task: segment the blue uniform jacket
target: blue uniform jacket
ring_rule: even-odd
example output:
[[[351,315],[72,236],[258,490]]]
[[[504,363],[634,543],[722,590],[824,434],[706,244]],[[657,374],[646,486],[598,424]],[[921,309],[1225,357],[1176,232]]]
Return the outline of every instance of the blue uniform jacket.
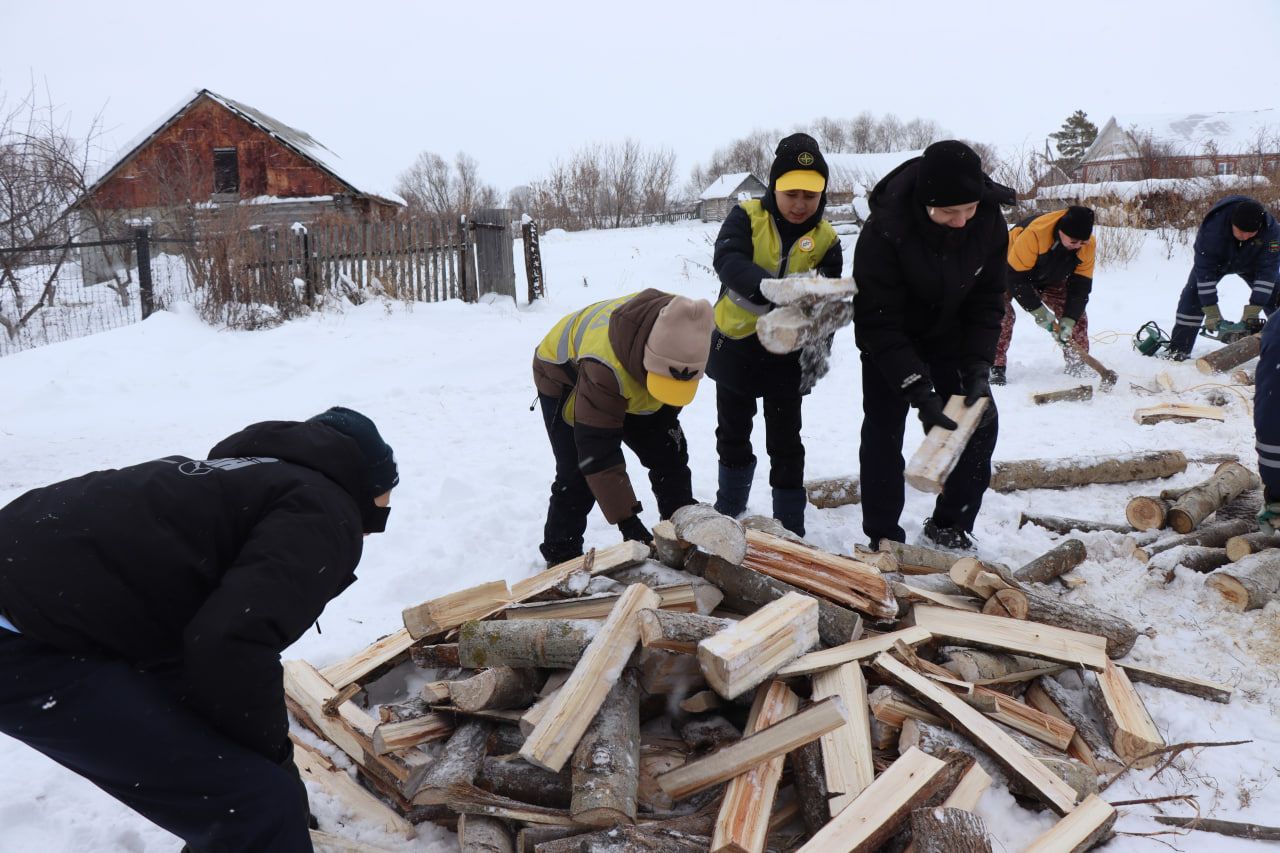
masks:
[[[1280,224],[1268,211],[1264,227],[1250,240],[1243,242],[1236,240],[1232,232],[1231,213],[1236,203],[1248,198],[1241,195],[1233,195],[1220,200],[1205,217],[1194,241],[1194,263],[1192,275],[1197,284],[1200,304],[1204,306],[1218,304],[1217,282],[1226,275],[1236,274],[1248,281],[1252,288],[1249,304],[1265,306],[1270,303],[1280,271]]]

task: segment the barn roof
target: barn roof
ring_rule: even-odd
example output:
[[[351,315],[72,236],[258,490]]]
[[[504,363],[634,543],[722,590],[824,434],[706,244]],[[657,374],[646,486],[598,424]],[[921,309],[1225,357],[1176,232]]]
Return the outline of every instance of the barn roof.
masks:
[[[1082,157],[1082,162],[1098,162],[1120,159],[1129,159],[1138,155],[1133,136],[1134,132],[1143,137],[1149,134],[1153,143],[1183,156],[1203,153],[1210,142],[1221,154],[1246,154],[1256,149],[1260,140],[1270,141],[1272,151],[1280,147],[1280,110],[1274,109],[1204,113],[1124,114],[1111,117],[1099,132],[1094,142]]]
[[[903,150],[905,151],[885,152],[832,153],[824,155],[829,168],[832,183],[842,190],[853,191],[855,195],[865,195],[886,175],[906,161],[922,155],[924,150]]]
[[[722,175],[705,188],[700,195],[700,200],[708,200],[731,197],[740,186],[749,179],[760,180],[749,172]]]
[[[122,147],[116,155],[107,161],[109,165],[93,182],[85,195],[91,194],[153,139],[179,119],[201,98],[207,98],[238,115],[329,174],[356,195],[373,197],[384,201],[403,205],[405,201],[393,192],[379,188],[377,183],[356,175],[352,166],[307,133],[292,127],[255,108],[205,89],[196,91],[147,127]]]

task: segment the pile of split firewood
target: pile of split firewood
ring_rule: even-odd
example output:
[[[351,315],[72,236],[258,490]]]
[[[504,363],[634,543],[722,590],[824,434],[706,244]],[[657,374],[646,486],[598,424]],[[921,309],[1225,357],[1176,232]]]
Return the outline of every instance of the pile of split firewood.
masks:
[[[303,773],[341,798],[350,814],[409,836],[423,819],[455,827],[463,851],[698,851],[991,850],[983,822],[971,809],[994,780],[1021,799],[1062,816],[1028,851],[1082,851],[1110,837],[1117,812],[1099,793],[1124,771],[1163,763],[1187,745],[1167,745],[1131,683],[1137,681],[1227,703],[1231,687],[1127,664],[1139,630],[1124,619],[1067,600],[1075,566],[1086,558],[1083,542],[1071,538],[1019,569],[899,543],[842,557],[794,539],[768,518],[737,522],[697,504],[655,527],[655,548],[632,542],[598,550],[513,584],[489,582],[404,610],[404,627],[351,659],[318,671],[302,660],[286,663],[286,693],[296,718],[351,758],[375,798],[316,750],[299,743]],[[1175,541],[1137,534],[1138,547],[1157,567],[1166,554],[1204,561],[1192,527],[1217,530],[1221,513],[1257,485],[1252,473],[1230,462],[1197,489],[1147,498],[1180,534]],[[993,488],[1155,479],[1186,468],[1182,453],[1162,452],[1066,462],[1006,463]],[[812,488],[813,502],[856,502],[856,481]],[[380,679],[407,681],[415,696],[399,703],[376,705]],[[1066,531],[1132,528],[1029,515],[1025,521]],[[1252,573],[1242,583],[1250,600],[1267,581]]]

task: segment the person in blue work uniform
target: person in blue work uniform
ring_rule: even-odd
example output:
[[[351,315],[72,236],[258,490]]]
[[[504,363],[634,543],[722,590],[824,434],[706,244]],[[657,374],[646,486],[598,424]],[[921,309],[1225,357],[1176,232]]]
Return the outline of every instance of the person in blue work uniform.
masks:
[[[1264,506],[1258,517],[1259,527],[1264,532],[1272,532],[1280,528],[1280,322],[1269,322],[1262,332],[1261,351],[1255,377],[1254,416],[1256,447],[1258,458],[1258,469],[1264,488]]]
[[[1216,332],[1223,319],[1218,303],[1217,283],[1227,275],[1236,274],[1250,284],[1251,292],[1240,322],[1256,331],[1262,311],[1270,316],[1280,300],[1276,285],[1280,269],[1280,224],[1258,201],[1241,195],[1233,195],[1220,200],[1206,215],[1195,237],[1193,268],[1178,302],[1174,326],[1167,349],[1161,355],[1179,361],[1189,358],[1201,323],[1209,332]]]
[[[768,192],[763,198],[744,201],[731,210],[717,235],[712,262],[721,282],[707,375],[716,381],[718,485],[715,508],[724,515],[739,516],[746,510],[756,465],[750,438],[759,400],[763,403],[766,448],[769,458],[773,516],[787,529],[802,536],[807,498],[803,487],[805,451],[801,437],[802,403],[818,376],[802,367],[802,351],[774,355],[763,347],[756,333],[756,321],[775,306],[761,294],[761,281],[798,273],[838,278],[844,261],[840,242],[830,223],[823,218],[827,197],[828,166],[814,138],[798,132],[779,141],[770,171]]]

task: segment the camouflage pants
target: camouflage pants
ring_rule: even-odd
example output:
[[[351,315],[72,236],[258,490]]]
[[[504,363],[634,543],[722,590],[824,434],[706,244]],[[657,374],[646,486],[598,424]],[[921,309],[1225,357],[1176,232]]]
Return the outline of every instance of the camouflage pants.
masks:
[[[998,340],[994,364],[999,367],[1006,366],[1007,353],[1011,340],[1017,311],[1020,306],[1014,306],[1010,293],[1005,293],[1005,312]],[[1052,310],[1056,315],[1061,316],[1066,297],[1066,285],[1064,281],[1045,288],[1039,294],[1042,302]],[[1081,350],[1088,353],[1089,347],[1087,312],[1084,312],[1073,328],[1071,341]],[[1068,358],[1068,365],[1073,366],[1074,359]]]

